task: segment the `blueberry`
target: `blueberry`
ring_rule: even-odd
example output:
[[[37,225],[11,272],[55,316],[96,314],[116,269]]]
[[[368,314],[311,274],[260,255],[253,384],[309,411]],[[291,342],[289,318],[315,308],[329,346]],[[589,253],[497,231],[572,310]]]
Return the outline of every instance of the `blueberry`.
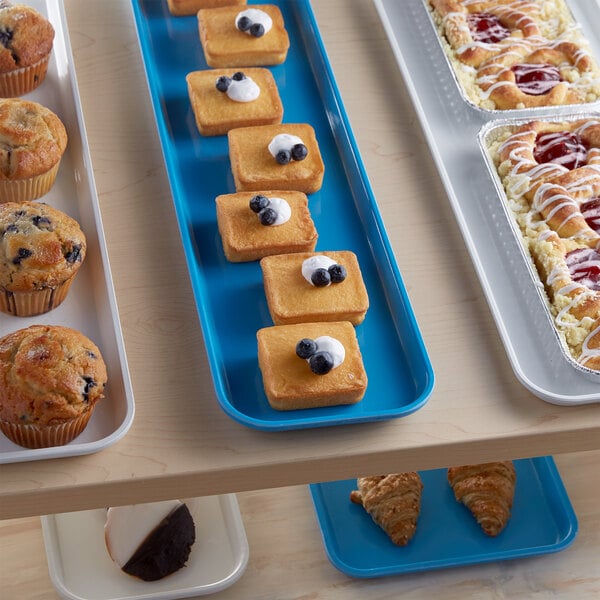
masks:
[[[66,262],[72,264],[76,262],[81,259],[81,245],[73,245],[70,251],[66,252],[64,255]]]
[[[284,165],[289,163],[291,159],[291,154],[290,150],[282,149],[277,152],[276,157],[275,157],[278,164]]]
[[[318,375],[322,375],[326,374],[332,370],[334,365],[332,356],[329,352],[323,351],[318,351],[309,358],[309,364],[312,372]]]
[[[93,378],[88,376],[82,376],[85,383],[82,393],[83,401],[87,403],[89,400],[89,393],[90,389],[97,386],[97,384]]]
[[[13,34],[12,30],[7,29],[3,29],[1,30],[0,31],[0,43],[3,47],[8,48],[13,36]]]
[[[231,83],[231,79],[229,77],[225,76],[221,76],[217,79],[216,84],[216,88],[221,92],[226,92],[229,87]]]
[[[311,281],[315,287],[325,287],[331,283],[331,279],[330,274],[327,269],[323,268],[317,268],[311,275]]]
[[[303,359],[307,359],[311,356],[316,353],[317,349],[317,345],[315,341],[309,338],[303,338],[297,343],[296,348],[296,352],[297,356]]]
[[[20,247],[17,252],[17,256],[15,258],[14,257],[12,262],[16,265],[20,264],[22,260],[31,256],[32,255],[32,251],[26,248]]]
[[[232,75],[232,79],[236,81],[240,81],[246,78],[245,74],[243,72],[239,71],[237,72],[236,72]]]
[[[249,204],[250,208],[253,212],[258,213],[269,205],[269,200],[266,196],[262,195],[257,195],[252,197]]]
[[[347,275],[347,272],[344,266],[339,264],[335,264],[330,266],[328,270],[332,283],[338,283],[344,281]]]
[[[44,216],[38,215],[36,215],[32,217],[32,221],[35,226],[40,229],[47,229],[49,225],[50,227],[51,222],[49,218]]]
[[[304,160],[308,153],[306,146],[304,144],[298,143],[293,146],[291,151],[291,155],[294,160],[299,161]]]
[[[244,32],[250,28],[252,24],[251,20],[246,16],[242,16],[237,22],[237,26],[240,31]]]
[[[273,208],[267,207],[260,211],[259,216],[260,223],[263,225],[273,225],[278,217],[277,213]]]
[[[258,38],[259,37],[263,36],[265,32],[264,26],[260,23],[256,23],[251,26],[249,30],[251,35]]]

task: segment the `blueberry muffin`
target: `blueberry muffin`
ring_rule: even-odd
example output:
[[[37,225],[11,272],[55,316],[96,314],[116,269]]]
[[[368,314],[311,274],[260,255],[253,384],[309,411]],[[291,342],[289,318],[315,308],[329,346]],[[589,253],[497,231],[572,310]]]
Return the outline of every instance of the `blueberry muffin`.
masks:
[[[58,116],[46,107],[38,103],[19,99],[0,99],[0,202],[33,200],[41,197],[50,190],[56,178],[61,160],[67,145],[67,133],[64,125]]]
[[[86,426],[98,401],[103,397],[107,378],[106,367],[98,347],[82,333],[67,327],[47,325],[34,325],[14,332],[0,338],[0,430],[13,442],[27,448],[42,448],[66,444],[80,434]]]
[[[65,213],[49,205],[39,202],[9,203],[0,204],[0,312],[23,317],[46,313],[61,304],[66,297],[69,289],[84,260],[86,253],[86,238],[77,221]]]
[[[0,0],[0,97],[13,97],[25,95],[39,86],[45,79],[55,34],[52,24],[43,16],[33,8],[20,4],[12,4],[5,0]]]

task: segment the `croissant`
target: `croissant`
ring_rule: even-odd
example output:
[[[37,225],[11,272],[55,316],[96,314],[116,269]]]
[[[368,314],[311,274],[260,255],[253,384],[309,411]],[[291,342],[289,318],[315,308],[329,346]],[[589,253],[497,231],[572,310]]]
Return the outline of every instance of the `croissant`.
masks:
[[[420,510],[423,485],[420,476],[415,472],[403,473],[364,477],[357,479],[358,490],[353,490],[350,495],[351,501],[362,506],[377,525],[381,527],[390,538],[395,545],[406,546],[415,534]]]
[[[504,528],[510,519],[516,481],[516,474],[514,464],[510,461],[488,463],[477,465],[469,465],[448,468],[447,474],[448,480],[457,501],[463,503],[471,512],[485,533],[490,536],[497,536]]]

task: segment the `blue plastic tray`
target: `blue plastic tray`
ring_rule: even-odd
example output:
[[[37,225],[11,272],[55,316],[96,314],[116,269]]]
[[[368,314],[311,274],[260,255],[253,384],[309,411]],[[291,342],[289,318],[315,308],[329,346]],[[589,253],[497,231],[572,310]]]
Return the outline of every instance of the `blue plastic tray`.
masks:
[[[364,578],[375,577],[524,557],[560,551],[571,544],[577,534],[577,520],[552,457],[514,460],[517,476],[517,482],[511,520],[498,537],[492,538],[485,535],[466,507],[456,501],[446,478],[446,468],[419,472],[423,482],[422,506],[416,534],[406,547],[395,546],[381,528],[376,525],[364,509],[349,500],[350,492],[357,487],[355,479],[318,484],[311,484],[310,488],[327,555],[335,567],[350,576]]]
[[[218,401],[227,414],[244,425],[263,430],[282,430],[381,420],[404,416],[418,410],[426,401],[433,387],[433,372],[358,152],[309,3],[301,0],[281,0],[273,3],[281,7],[291,43],[286,63],[271,68],[284,106],[284,122],[308,122],[315,128],[326,170],[322,189],[309,197],[309,207],[319,235],[317,250],[353,250],[358,256],[371,301],[365,322],[356,329],[369,380],[366,396],[358,405],[282,412],[271,409],[264,394],[257,358],[256,330],[272,325],[264,294],[260,267],[257,262],[236,264],[226,261],[216,223],[215,196],[235,191],[229,163],[227,136],[203,137],[197,132],[184,78],[188,72],[207,68],[199,39],[197,17],[171,17],[164,0],[133,0],[133,11],[180,230]]]

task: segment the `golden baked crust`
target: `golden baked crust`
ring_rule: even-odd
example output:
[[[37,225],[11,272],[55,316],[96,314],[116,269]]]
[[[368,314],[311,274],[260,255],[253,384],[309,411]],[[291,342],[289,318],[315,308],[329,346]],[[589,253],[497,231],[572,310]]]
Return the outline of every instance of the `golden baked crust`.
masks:
[[[570,121],[531,121],[517,127],[507,127],[490,146],[491,154],[506,193],[507,200],[547,295],[549,309],[558,332],[572,356],[587,367],[594,368],[593,338],[594,322],[600,318],[600,290],[588,282],[584,271],[591,268],[592,280],[598,259],[596,253],[600,245],[600,219],[593,216],[600,208],[600,120],[584,118]],[[571,152],[572,157],[579,156],[577,160],[561,164],[536,160],[536,150],[548,141],[548,135],[555,136],[556,143],[570,144],[579,154]]]
[[[67,132],[60,118],[49,109],[36,102],[19,99],[0,99],[0,182],[6,180],[13,181],[34,177],[48,171],[60,162],[67,145]],[[4,201],[0,195],[0,202]]]
[[[44,81],[46,77],[54,39],[54,30],[50,22],[34,9],[20,4],[12,5],[6,0],[1,0],[0,5],[0,97],[18,97],[27,94],[35,89]]]
[[[513,0],[472,2],[468,0],[429,0],[433,18],[444,47],[466,96],[475,104],[486,109],[510,109],[595,102],[600,96],[600,69],[597,62],[592,58],[588,44],[576,24],[564,0]],[[560,80],[544,92],[533,93],[518,83],[513,68],[518,65],[549,65],[558,68]],[[477,18],[483,15],[492,15],[507,31],[508,36],[493,42],[478,40],[469,25],[469,18]]]
[[[314,130],[309,124],[299,123],[286,123],[277,125],[270,125],[233,129],[228,132],[229,153],[236,191],[258,191],[262,189],[297,190],[309,194],[318,191],[321,187],[325,169]],[[278,164],[267,148],[269,144],[277,134],[290,134],[301,138],[309,153],[304,160],[290,162],[284,165]]]
[[[257,332],[259,366],[262,373],[265,392],[270,406],[277,410],[291,410],[357,403],[363,398],[367,385],[367,378],[354,328],[350,322],[329,322],[327,323],[308,323],[274,326],[261,329]],[[343,344],[346,354],[344,362],[325,375],[316,375],[310,369],[306,361],[298,357],[295,352],[296,344],[303,338],[315,339],[320,336],[331,336]]]
[[[236,70],[232,69],[214,69],[190,72],[186,77],[189,95],[199,133],[206,136],[225,135],[231,128],[280,123],[283,117],[283,107],[275,80],[269,69],[259,68],[246,68],[242,72],[256,83],[260,89],[260,94],[257,99],[249,102],[240,102],[233,100],[225,93],[218,90],[215,85],[218,78],[223,76],[232,77]]]
[[[82,333],[68,327],[44,325],[34,325],[6,335],[0,339],[0,420],[11,423],[51,426],[76,418],[81,414],[91,410],[102,397],[107,380],[106,368],[98,347]]]
[[[242,192],[221,195],[216,198],[217,222],[223,245],[224,253],[230,262],[245,262],[258,260],[270,254],[279,254],[313,250],[316,244],[318,235],[308,208],[308,199],[304,193],[292,191],[276,191],[268,190],[260,192],[263,196],[281,198],[287,201],[291,208],[291,217],[287,222],[280,225],[261,225],[257,215],[249,207],[250,199],[257,194],[253,192]]]
[[[276,325],[304,322],[335,321],[349,321],[356,326],[364,320],[369,304],[368,294],[363,281],[357,257],[352,251],[327,251],[325,252],[308,252],[267,256],[260,261],[266,297],[271,317]],[[305,280],[302,274],[302,264],[305,259],[317,255],[325,255],[346,268],[347,276],[341,283],[333,283],[325,287],[316,287]]]
[[[504,461],[473,465],[468,465],[448,468],[447,475],[448,480],[457,501],[462,503],[470,510],[485,534],[495,537],[504,529],[510,519],[516,484],[516,472],[512,461]]]
[[[235,25],[235,18],[244,7],[234,6],[200,10],[198,14],[199,35],[207,64],[212,67],[236,67],[270,65],[276,65],[284,62],[290,45],[289,38],[280,9],[276,5],[263,4],[249,6],[249,8],[261,10],[270,16],[273,24],[271,30],[260,37],[254,37],[237,29]]]
[[[177,16],[187,16],[196,14],[200,9],[226,6],[231,5],[241,6],[246,4],[247,0],[167,0],[168,7],[171,14]]]
[[[47,204],[39,202],[14,203],[0,203],[0,290],[15,292],[56,287],[72,277],[79,269],[86,255],[86,238],[77,221],[65,213]]]
[[[350,500],[354,503],[361,505],[377,525],[382,528],[394,544],[405,547],[415,535],[421,506],[421,500],[423,485],[419,474],[415,472],[400,473],[357,478],[357,490],[353,490],[350,495]]]

